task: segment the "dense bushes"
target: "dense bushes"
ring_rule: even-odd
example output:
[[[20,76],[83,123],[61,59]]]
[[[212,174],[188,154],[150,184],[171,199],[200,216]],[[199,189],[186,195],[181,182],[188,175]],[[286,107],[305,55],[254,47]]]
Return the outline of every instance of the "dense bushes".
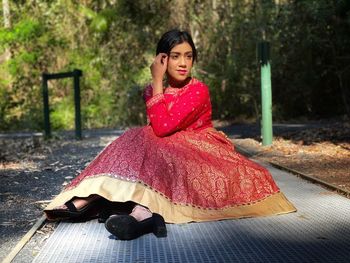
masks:
[[[283,120],[302,117],[317,118],[349,115],[350,21],[348,1],[329,1],[263,0],[181,1],[175,0],[137,1],[83,1],[63,0],[49,1],[11,1],[10,8],[12,23],[11,28],[0,27],[0,130],[25,129],[35,130],[42,129],[41,72],[52,73],[70,71],[76,68],[83,70],[82,86],[82,115],[85,128],[108,127],[145,123],[144,105],[141,98],[142,88],[150,79],[149,66],[152,60],[156,43],[161,34],[170,28],[179,27],[191,31],[199,51],[199,59],[193,74],[210,85],[215,118],[236,118],[253,119],[258,118],[260,101],[259,70],[256,60],[256,44],[264,38],[272,44],[272,59],[273,115],[275,119]],[[57,129],[72,129],[74,124],[72,80],[49,81],[52,126]]]

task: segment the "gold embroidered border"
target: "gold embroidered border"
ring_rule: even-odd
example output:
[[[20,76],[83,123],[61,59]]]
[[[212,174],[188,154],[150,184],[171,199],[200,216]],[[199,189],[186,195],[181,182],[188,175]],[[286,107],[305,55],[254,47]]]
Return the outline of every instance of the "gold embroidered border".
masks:
[[[263,216],[282,214],[288,213],[296,211],[295,207],[291,204],[280,191],[259,201],[242,205],[236,205],[218,209],[200,208],[202,207],[173,203],[162,194],[141,183],[122,180],[106,176],[100,176],[98,177],[88,178],[83,181],[75,188],[61,193],[49,204],[45,210],[51,210],[65,203],[75,196],[80,197],[86,197],[92,194],[97,194],[111,201],[118,202],[122,202],[131,201],[148,207],[153,212],[161,214],[168,223],[184,223],[194,221],[198,222],[237,218]]]

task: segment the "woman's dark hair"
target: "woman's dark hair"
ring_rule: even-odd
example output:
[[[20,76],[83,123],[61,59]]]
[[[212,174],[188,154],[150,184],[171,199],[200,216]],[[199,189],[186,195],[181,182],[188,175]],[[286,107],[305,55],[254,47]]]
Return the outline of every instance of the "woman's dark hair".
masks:
[[[169,55],[172,48],[181,43],[186,42],[192,47],[193,57],[193,62],[196,61],[197,57],[197,52],[191,36],[188,32],[184,31],[181,31],[177,29],[173,29],[163,34],[157,45],[156,54],[157,55],[160,53],[165,53]]]

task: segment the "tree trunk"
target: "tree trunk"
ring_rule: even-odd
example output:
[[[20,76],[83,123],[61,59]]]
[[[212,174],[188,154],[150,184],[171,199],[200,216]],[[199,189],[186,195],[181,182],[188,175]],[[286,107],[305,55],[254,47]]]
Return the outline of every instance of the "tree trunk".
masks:
[[[343,104],[347,117],[350,117],[350,107],[348,99],[348,96],[345,88],[343,84],[343,81],[342,74],[338,72],[336,74],[338,79],[339,87],[342,99]]]
[[[3,8],[4,26],[6,28],[11,28],[10,11],[9,1],[7,0],[3,0],[2,2]],[[0,65],[5,62],[9,60],[11,58],[12,52],[11,54],[11,49],[8,47],[6,47],[5,51],[1,54],[0,55]],[[13,86],[12,85],[10,82],[9,87]]]
[[[5,28],[9,28],[11,27],[10,12],[9,2],[8,0],[4,0],[2,1],[3,5],[3,10],[4,22],[4,26]]]
[[[174,0],[173,2],[172,0],[172,4],[171,8],[174,10],[176,10],[176,12],[171,12],[170,21],[170,27],[177,28],[178,28],[181,30],[187,30],[188,26],[187,15],[188,12],[187,12],[189,5],[186,1],[182,0]]]

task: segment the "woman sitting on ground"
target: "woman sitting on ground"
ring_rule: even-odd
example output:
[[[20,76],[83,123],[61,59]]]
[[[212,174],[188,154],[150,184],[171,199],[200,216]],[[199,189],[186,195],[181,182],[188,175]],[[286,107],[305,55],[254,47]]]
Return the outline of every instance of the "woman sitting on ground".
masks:
[[[90,164],[86,169],[65,188],[45,210],[48,219],[72,219],[103,212],[101,202],[112,204],[131,204],[130,210],[126,209],[126,214],[113,215],[106,220],[106,229],[121,239],[133,239],[151,231],[159,237],[166,235],[165,222],[172,223],[195,222],[282,214],[295,211],[294,207],[280,191],[269,172],[264,168],[236,152],[232,144],[225,134],[214,129],[211,120],[211,106],[208,87],[202,82],[191,76],[191,69],[197,58],[197,52],[191,37],[186,31],[172,30],[163,35],[158,44],[154,61],[151,66],[152,84],[146,87],[144,94],[149,124],[143,127],[130,129],[106,147]]]

